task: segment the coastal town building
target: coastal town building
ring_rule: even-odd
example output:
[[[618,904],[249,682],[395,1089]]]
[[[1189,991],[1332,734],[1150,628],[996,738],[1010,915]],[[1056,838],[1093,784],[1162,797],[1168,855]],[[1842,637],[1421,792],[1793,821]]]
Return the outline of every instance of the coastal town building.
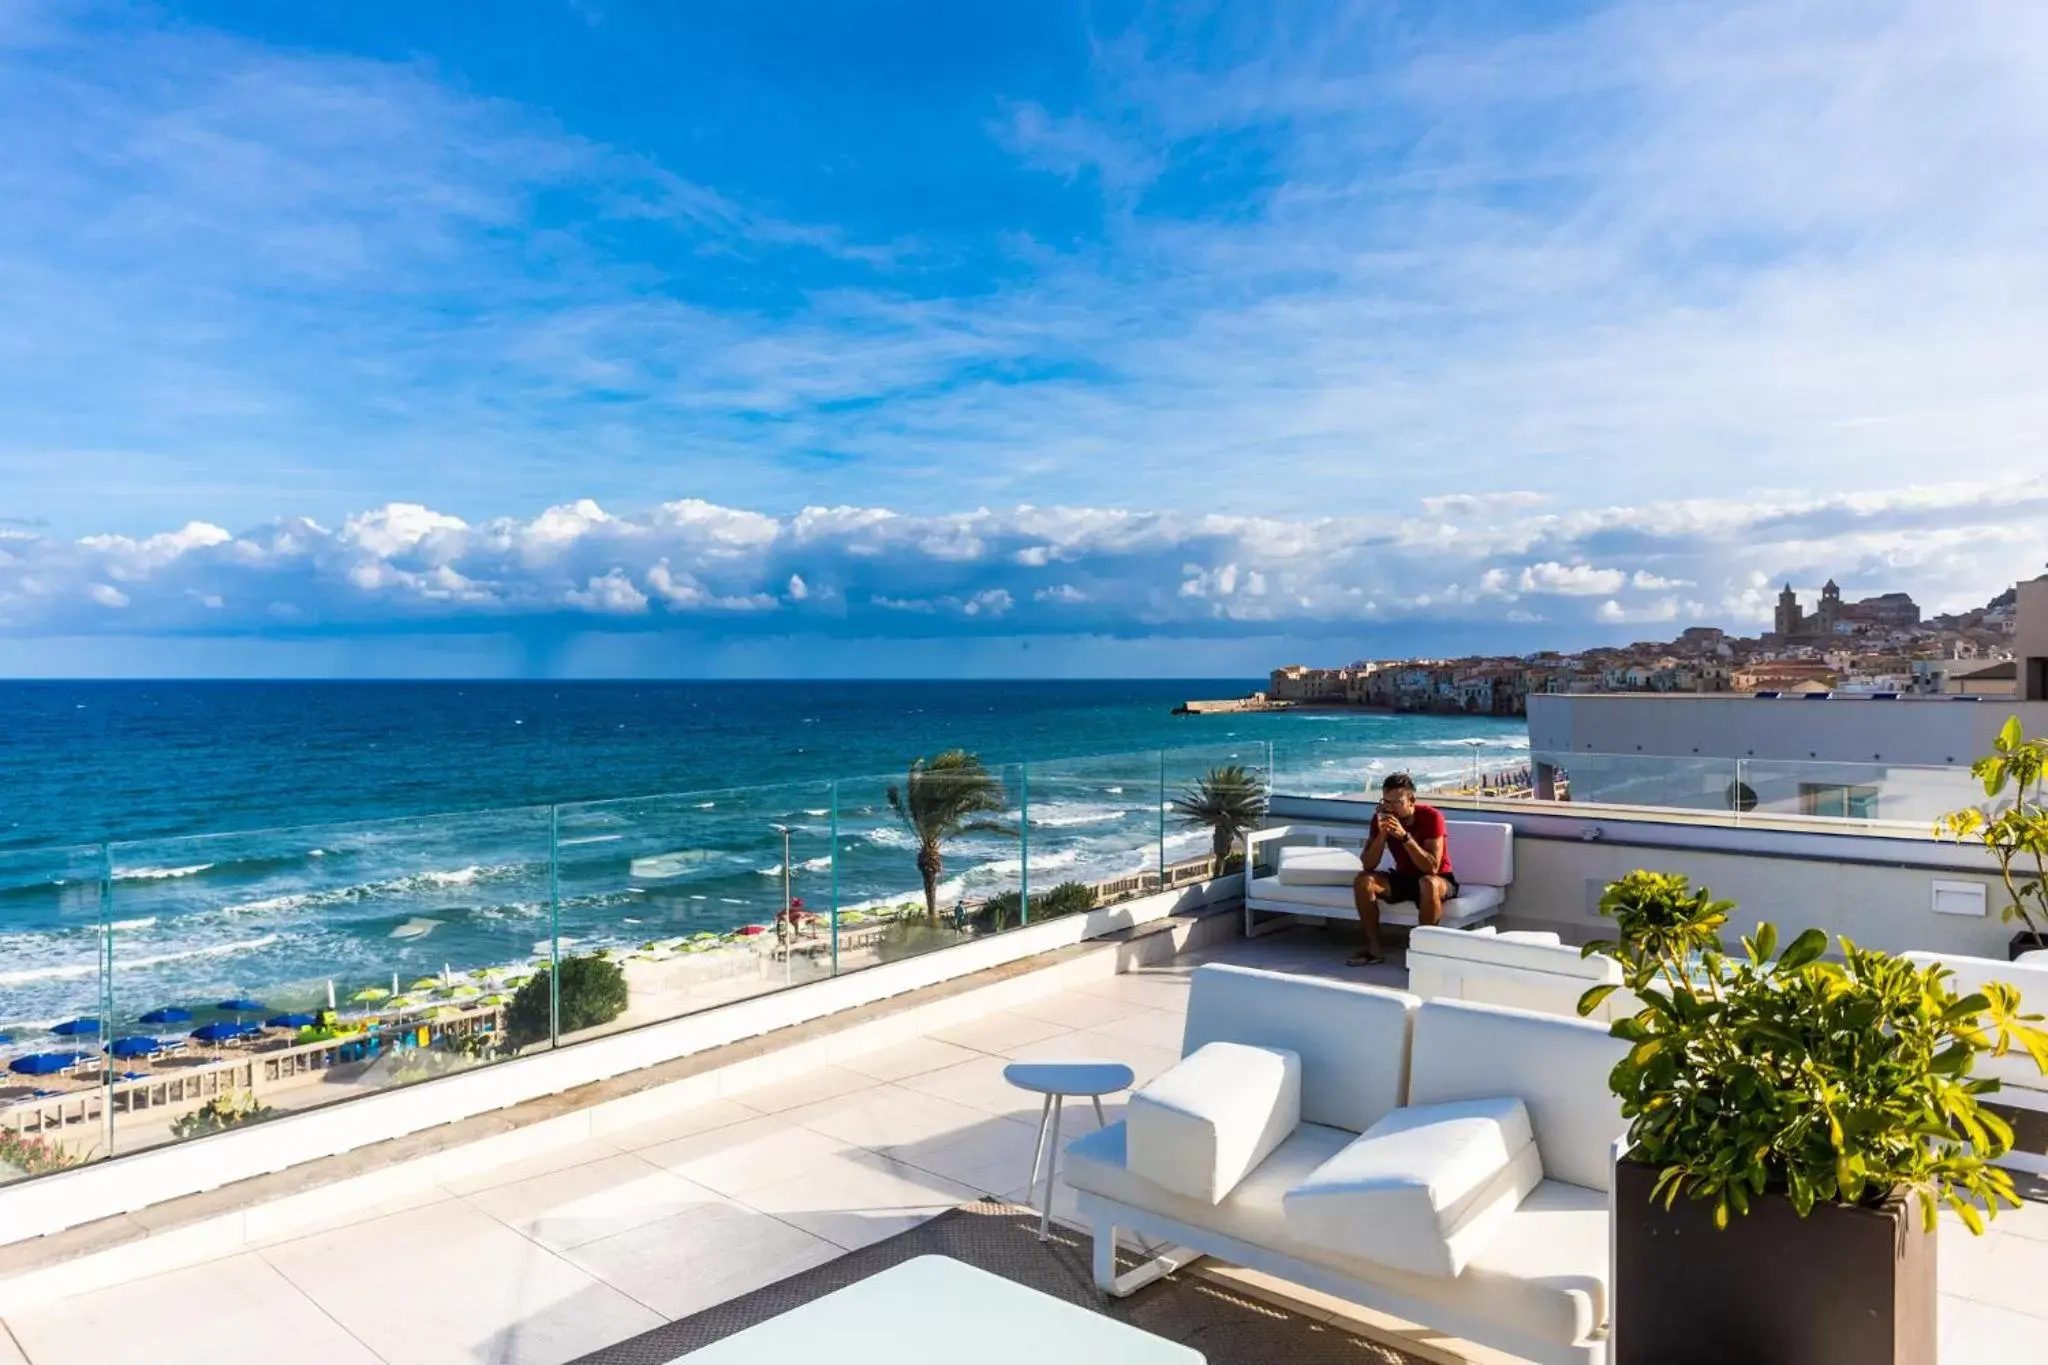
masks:
[[[1875,696],[2021,695],[2018,640],[2020,590],[2009,590],[1980,609],[1928,619],[1910,595],[1894,590],[1850,601],[1830,578],[1809,612],[1788,582],[1779,595],[1772,630],[1755,637],[1734,636],[1720,626],[1686,626],[1675,639],[1567,652],[1548,650],[1518,657],[1472,656],[1454,659],[1358,660],[1335,668],[1292,664],[1274,670],[1259,705],[1353,706],[1394,710],[1513,716],[1526,714],[1531,696],[1608,694],[1847,693]]]

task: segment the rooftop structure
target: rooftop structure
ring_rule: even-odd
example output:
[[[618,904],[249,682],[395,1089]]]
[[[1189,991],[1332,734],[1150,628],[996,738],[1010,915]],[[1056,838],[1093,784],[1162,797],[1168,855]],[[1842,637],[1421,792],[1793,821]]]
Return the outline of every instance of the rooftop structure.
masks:
[[[441,1342],[452,1358],[559,1362],[655,1332],[701,1333],[720,1315],[752,1321],[873,1273],[889,1257],[988,1245],[959,1231],[964,1217],[1016,1234],[996,1269],[1028,1283],[1049,1263],[1085,1278],[1088,1234],[1075,1188],[1057,1179],[1051,1208],[1066,1228],[1050,1246],[1031,1241],[1032,1164],[1041,1101],[1003,1080],[1009,1063],[1088,1056],[1127,1064],[1140,1088],[1180,1058],[1191,972],[1221,961],[1329,980],[1418,989],[1408,967],[1344,968],[1354,932],[1344,919],[1241,939],[1241,877],[1170,857],[1091,891],[1091,909],[1057,915],[1040,899],[1068,856],[1051,826],[1030,826],[1018,850],[1024,924],[970,905],[933,935],[922,914],[873,920],[823,899],[823,924],[771,916],[751,945],[652,942],[616,955],[637,1014],[579,1028],[560,1016],[514,1057],[462,1041],[512,1026],[503,1006],[462,992],[482,968],[398,984],[430,1001],[423,1011],[364,999],[388,1066],[277,1030],[197,1057],[58,1086],[63,1103],[17,1107],[13,1154],[86,1136],[85,1162],[0,1187],[0,1316],[32,1365],[164,1356],[154,1326],[198,1303],[237,1304],[230,1330],[298,1359],[411,1361]],[[1489,820],[1512,830],[1512,873],[1494,925],[1578,943],[1601,932],[1597,889],[1636,866],[1683,872],[1782,924],[1848,934],[1870,947],[2003,959],[1997,883],[1980,852],[1931,840],[1916,801],[1937,797],[1888,772],[1853,801],[1735,803],[1685,755],[1578,753],[1549,799],[1434,798],[1461,820]],[[2032,1288],[2048,1269],[2048,1204],[2029,1203],[1979,1244],[1943,1233],[1943,1359],[2039,1360],[2048,1325]],[[1251,1303],[1265,1333],[1334,1321],[1420,1361],[1460,1348],[1437,1326],[1214,1264],[1189,1273]],[[610,819],[554,820],[556,867],[602,856],[634,879],[661,875],[681,858],[673,829]],[[1193,774],[1196,762],[1156,755],[1031,765],[1046,792],[1078,783],[1159,810],[1162,767]],[[1372,794],[1317,795],[1257,751],[1240,755],[1271,779],[1273,822],[1328,826],[1340,844],[1362,838]],[[200,1111],[165,1088],[179,1073],[221,1074],[282,1113],[259,1124],[151,1125]],[[1682,706],[1616,701],[1667,716],[1720,705],[1814,719],[1882,704],[1699,698]],[[1136,1291],[1159,1330],[1191,1330],[1172,1281]],[[1834,763],[1781,764],[1794,785],[1841,785]],[[80,906],[97,903],[103,856],[80,861]],[[1095,1128],[1086,1104],[1063,1119],[1063,1144]],[[1972,716],[1991,709],[1921,702],[1916,714]],[[548,963],[573,959],[573,945],[545,945]],[[1120,1095],[1104,1106],[1112,1125],[1127,1114]]]

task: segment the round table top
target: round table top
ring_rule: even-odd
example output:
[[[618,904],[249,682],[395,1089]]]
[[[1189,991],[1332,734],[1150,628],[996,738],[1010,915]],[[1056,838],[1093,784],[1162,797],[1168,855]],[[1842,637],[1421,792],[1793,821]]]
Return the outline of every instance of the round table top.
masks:
[[[1004,1076],[1008,1082],[1020,1088],[1044,1094],[1073,1095],[1100,1095],[1131,1088],[1135,1075],[1129,1066],[1112,1062],[1086,1060],[1066,1062],[1016,1062],[1005,1067]]]

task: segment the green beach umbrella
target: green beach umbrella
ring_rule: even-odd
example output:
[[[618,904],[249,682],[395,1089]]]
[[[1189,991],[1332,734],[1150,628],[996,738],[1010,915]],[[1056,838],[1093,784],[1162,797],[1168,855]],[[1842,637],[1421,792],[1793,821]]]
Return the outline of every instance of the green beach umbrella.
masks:
[[[512,1003],[512,996],[501,993],[484,996],[479,1003],[484,1005],[501,1007]]]
[[[354,1003],[372,1003],[389,999],[393,993],[380,987],[372,986],[359,991],[349,998]]]
[[[461,985],[453,989],[451,995],[455,998],[464,999],[479,997],[483,992],[477,987],[472,985]]]
[[[412,991],[431,991],[439,989],[443,983],[437,977],[424,977],[414,981],[408,989]]]

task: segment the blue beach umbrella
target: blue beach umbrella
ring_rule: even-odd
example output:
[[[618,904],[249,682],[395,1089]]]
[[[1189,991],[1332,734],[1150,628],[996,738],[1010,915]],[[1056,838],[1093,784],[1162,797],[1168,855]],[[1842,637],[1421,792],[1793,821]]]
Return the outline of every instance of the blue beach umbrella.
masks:
[[[37,1053],[18,1058],[10,1063],[10,1071],[26,1075],[47,1075],[69,1070],[91,1057],[90,1053],[74,1052],[57,1053]]]
[[[178,1007],[162,1007],[148,1012],[140,1016],[140,1022],[156,1025],[186,1022],[192,1018],[191,1011]]]
[[[66,1036],[75,1036],[99,1033],[101,1025],[97,1018],[82,1018],[69,1020],[54,1026],[50,1029],[50,1033]]]
[[[240,997],[218,1001],[215,1008],[219,1010],[238,1013],[258,1013],[266,1008],[263,1003],[246,997]]]
[[[318,1016],[312,1013],[302,1012],[280,1014],[268,1020],[266,1026],[274,1028],[304,1028],[314,1026],[318,1021]]]
[[[262,1031],[254,1024],[216,1022],[203,1025],[188,1036],[203,1043],[216,1044],[254,1035]]]
[[[14,1042],[14,1035],[4,1032],[0,1032],[0,1046]]]
[[[162,1042],[154,1037],[137,1035],[115,1039],[109,1049],[115,1058],[124,1060],[157,1055],[164,1050]]]

